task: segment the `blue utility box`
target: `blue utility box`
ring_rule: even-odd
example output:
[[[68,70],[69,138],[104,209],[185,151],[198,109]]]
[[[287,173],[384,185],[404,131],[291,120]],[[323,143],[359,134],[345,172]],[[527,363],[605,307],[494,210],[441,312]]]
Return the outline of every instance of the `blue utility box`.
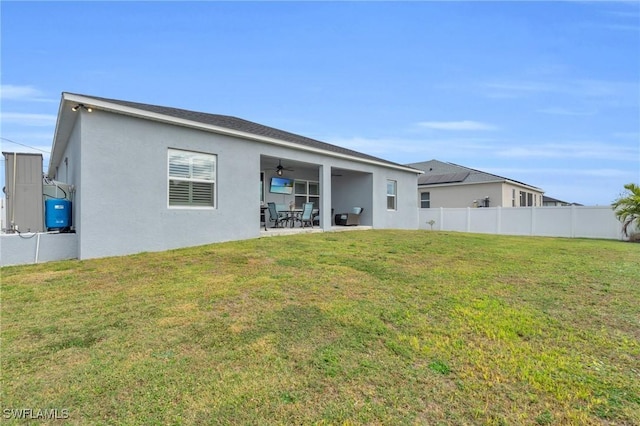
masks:
[[[45,222],[47,230],[62,230],[71,226],[71,201],[64,199],[47,199],[45,202]]]

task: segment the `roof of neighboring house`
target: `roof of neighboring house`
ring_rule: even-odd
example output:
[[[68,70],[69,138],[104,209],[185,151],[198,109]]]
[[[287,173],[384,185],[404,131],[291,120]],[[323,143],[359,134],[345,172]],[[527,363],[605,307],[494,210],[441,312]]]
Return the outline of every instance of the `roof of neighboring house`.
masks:
[[[225,129],[231,131],[235,136],[251,138],[273,143],[281,142],[290,143],[302,148],[325,152],[381,164],[419,173],[419,170],[411,170],[410,167],[352,150],[260,124],[232,116],[213,114],[182,109],[148,104],[65,92],[63,96],[63,104],[66,99],[72,103],[82,103],[95,108],[108,110],[112,112],[134,115],[145,116],[159,121],[166,117],[168,122],[179,120],[179,124],[198,123],[205,125],[212,130],[219,129]]]
[[[550,202],[557,203],[570,204],[570,203],[560,200],[544,195],[543,198],[543,202]]]
[[[560,203],[566,205],[582,206],[582,204],[576,203],[572,203],[560,200],[544,195],[543,198],[543,204],[546,203]]]
[[[416,168],[426,172],[418,178],[418,185],[422,186],[452,184],[470,184],[477,183],[508,182],[528,187],[538,191],[543,192],[540,188],[508,178],[455,164],[447,162],[442,162],[434,159],[429,161],[408,164],[409,167]]]

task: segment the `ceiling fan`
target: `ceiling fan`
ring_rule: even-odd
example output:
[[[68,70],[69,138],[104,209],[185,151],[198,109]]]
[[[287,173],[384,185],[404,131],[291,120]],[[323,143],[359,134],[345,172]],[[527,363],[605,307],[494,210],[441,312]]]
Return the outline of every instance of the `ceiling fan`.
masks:
[[[290,168],[286,168],[281,165],[281,160],[279,160],[279,163],[277,167],[276,168],[276,173],[278,176],[282,176],[283,175],[283,171],[294,171],[294,170]]]

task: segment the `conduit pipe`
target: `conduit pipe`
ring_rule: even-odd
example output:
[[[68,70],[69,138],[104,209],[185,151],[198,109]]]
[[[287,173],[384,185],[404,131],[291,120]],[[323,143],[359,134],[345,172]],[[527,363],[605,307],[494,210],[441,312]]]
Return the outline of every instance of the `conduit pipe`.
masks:
[[[58,234],[61,232],[59,231],[51,231],[47,232],[40,232],[36,233],[36,238],[37,236],[36,243],[36,249],[34,263],[37,264],[39,259],[40,239],[41,235],[46,234]]]
[[[36,247],[35,258],[34,263],[37,264],[38,262],[39,253],[40,243],[40,237],[41,233],[37,233]]]
[[[15,197],[16,183],[17,161],[17,155],[14,151],[13,156],[14,163],[13,166],[13,186],[11,194],[11,227],[12,231],[15,231]]]

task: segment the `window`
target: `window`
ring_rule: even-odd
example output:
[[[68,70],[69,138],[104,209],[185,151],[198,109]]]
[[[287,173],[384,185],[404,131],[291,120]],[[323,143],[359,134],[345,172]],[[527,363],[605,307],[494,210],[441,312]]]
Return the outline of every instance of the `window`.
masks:
[[[294,186],[295,206],[301,208],[305,202],[310,202],[314,203],[314,208],[319,209],[319,183],[314,181],[296,180],[295,179]]]
[[[387,180],[387,209],[390,210],[396,210],[397,182],[392,180]]]
[[[430,192],[422,192],[420,195],[420,207],[423,208],[430,208]]]
[[[520,192],[520,207],[530,207],[538,205],[542,205],[542,202],[540,200],[541,196],[537,196],[537,195],[529,192],[521,191]]]
[[[512,207],[516,207],[516,189],[512,189]]]
[[[168,174],[169,188],[168,192],[169,206],[204,207],[215,207],[216,155],[169,149],[168,154]]]

